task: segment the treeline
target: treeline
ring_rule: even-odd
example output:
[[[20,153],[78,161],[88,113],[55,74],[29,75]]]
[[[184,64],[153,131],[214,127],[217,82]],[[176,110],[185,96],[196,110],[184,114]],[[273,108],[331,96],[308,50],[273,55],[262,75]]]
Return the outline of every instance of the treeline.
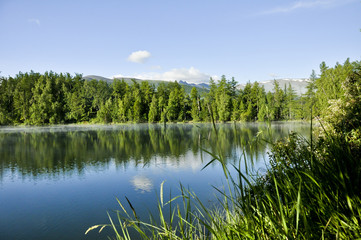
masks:
[[[28,73],[20,73],[13,77],[0,77],[0,125],[13,124],[30,124],[34,125],[87,122],[113,123],[130,122],[173,122],[180,121],[209,122],[213,120],[221,122],[228,121],[263,121],[308,119],[313,115],[322,115],[322,110],[328,106],[329,100],[338,99],[344,94],[341,85],[343,79],[360,63],[347,61],[343,64],[338,64],[333,68],[328,68],[324,62],[320,66],[321,75],[317,76],[313,70],[305,95],[298,96],[291,85],[281,86],[275,80],[273,91],[267,92],[257,83],[247,83],[245,87],[240,90],[235,87],[237,83],[233,78],[228,81],[224,75],[219,81],[210,80],[210,89],[208,93],[199,94],[195,86],[188,95],[178,82],[160,83],[157,88],[146,81],[129,83],[116,79],[110,84],[104,81],[90,80],[83,80],[82,75],[58,74],[53,72],[37,73],[32,71]]]

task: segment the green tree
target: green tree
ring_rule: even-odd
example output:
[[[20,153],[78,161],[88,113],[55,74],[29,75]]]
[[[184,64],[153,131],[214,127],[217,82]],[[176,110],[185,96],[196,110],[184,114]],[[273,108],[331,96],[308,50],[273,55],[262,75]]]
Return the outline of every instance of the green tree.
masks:
[[[268,106],[266,104],[266,100],[265,95],[264,97],[260,99],[260,101],[259,106],[260,104],[259,110],[257,114],[257,117],[258,121],[262,121],[269,120],[268,117]]]
[[[247,121],[246,110],[247,112],[246,106],[243,101],[244,100],[240,101],[239,110],[239,115],[240,115],[239,117],[241,121]]]
[[[238,98],[233,97],[235,98],[232,98],[232,103],[231,120],[234,121],[238,121],[240,117],[240,114],[239,103],[237,99]]]
[[[221,122],[227,121],[230,119],[231,105],[230,86],[226,79],[227,78],[223,75],[221,79],[217,84],[216,97],[217,112],[218,118]]]
[[[133,121],[136,122],[141,122],[142,118],[142,98],[141,93],[139,88],[135,88],[133,94],[134,92],[134,97],[133,114]]]
[[[12,78],[11,77],[7,79],[3,77],[0,77],[0,124],[3,125],[12,123],[17,120],[15,120],[15,116],[13,104],[14,100],[13,99],[13,93],[15,90],[16,85],[16,81]]]
[[[210,84],[209,82],[210,90],[208,94],[207,94],[204,102],[205,104],[205,109],[207,109],[208,115],[207,113],[208,117],[206,118],[210,119],[210,115],[212,114],[214,119],[217,120],[218,118],[218,113],[216,101],[216,96],[218,89],[217,91],[217,86],[215,82],[211,77],[210,79]],[[205,119],[206,117],[202,118]]]
[[[298,109],[297,100],[296,102],[297,95],[295,91],[292,87],[290,82],[286,91],[285,102],[286,105],[285,110],[286,110],[284,116],[285,118],[290,120],[295,119],[296,113]]]
[[[102,104],[98,112],[97,113],[97,120],[98,122],[107,123],[112,122],[112,113],[113,103],[110,97],[104,104]]]
[[[84,96],[84,92],[85,90],[83,86],[85,81],[82,79],[81,75],[76,75],[72,80],[68,74],[66,81],[63,85],[63,90],[65,94],[66,98],[66,108],[67,110],[65,115],[67,121],[72,122],[80,122],[88,120],[87,100]]]
[[[140,89],[142,100],[141,105],[142,103],[141,112],[142,120],[147,120],[150,109],[150,107],[155,89],[153,85],[150,85],[148,81],[142,81],[140,85]]]
[[[183,88],[176,82],[172,83],[170,83],[171,87],[171,91],[169,95],[169,97],[167,109],[167,117],[168,121],[170,121],[183,120],[185,112],[184,111],[184,105],[185,95],[184,88]]]
[[[194,122],[198,122],[200,119],[200,102],[198,92],[196,88],[197,87],[193,87],[190,94],[192,104],[191,109],[191,116]]]
[[[348,58],[343,65],[338,63],[336,65],[334,68],[328,68],[324,62],[320,66],[321,73],[320,77],[316,81],[316,88],[317,86],[316,97],[317,101],[315,105],[320,112],[318,113],[322,116],[324,115],[323,110],[326,110],[330,103],[335,100],[340,98],[344,95],[344,90],[342,87],[342,83],[352,72],[354,68],[355,63],[350,63]]]
[[[310,119],[312,115],[316,115],[319,114],[315,111],[316,95],[316,90],[317,90],[316,86],[316,82],[317,78],[316,74],[314,70],[312,70],[312,72],[310,76],[309,82],[307,86],[307,91],[301,98],[302,104],[304,105],[303,109],[303,113],[302,117],[306,119]],[[312,109],[312,113],[311,115],[311,111]]]
[[[148,121],[152,123],[157,121],[159,120],[159,116],[158,101],[156,95],[153,95],[152,100],[150,106],[148,118]]]
[[[15,118],[21,122],[25,122],[25,123],[29,122],[30,114],[30,102],[32,98],[32,88],[33,88],[36,81],[40,76],[40,74],[39,73],[35,73],[32,71],[29,73],[20,73],[16,76],[17,82],[16,88],[14,94],[14,111],[16,116]]]
[[[284,103],[284,91],[280,88],[279,84],[275,79],[274,82],[274,93],[273,97],[274,105],[273,103],[274,120],[282,120],[283,118],[282,111],[283,113]]]
[[[31,101],[30,114],[31,114],[30,119],[31,123],[37,125],[41,124],[48,123],[53,114],[52,110],[53,97],[52,93],[54,82],[51,71],[50,74],[46,73],[39,78],[35,84],[33,91],[33,96]]]
[[[116,99],[122,99],[125,94],[127,90],[127,86],[128,84],[123,80],[125,79],[120,80],[118,79],[114,79],[112,85],[112,96]]]

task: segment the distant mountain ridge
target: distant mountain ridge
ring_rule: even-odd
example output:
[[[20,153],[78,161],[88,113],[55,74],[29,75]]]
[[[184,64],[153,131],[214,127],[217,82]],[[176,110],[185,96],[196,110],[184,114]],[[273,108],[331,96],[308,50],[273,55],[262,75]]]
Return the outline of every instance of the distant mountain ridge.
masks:
[[[290,83],[292,87],[299,96],[307,92],[307,86],[309,82],[309,78],[282,78],[284,79],[279,79],[269,80],[261,82],[258,82],[260,86],[264,87],[266,92],[272,92],[274,88],[274,81],[276,81],[279,83],[279,87],[282,89],[287,88]],[[241,89],[242,89],[247,85],[245,84],[240,84],[237,86]]]
[[[264,86],[266,92],[272,92],[274,87],[274,81],[276,80],[278,82],[281,89],[287,88],[290,83],[292,87],[299,96],[302,94],[306,93],[309,80],[308,78],[282,78],[284,79],[279,79],[269,80],[261,82],[258,82],[260,86]],[[184,87],[187,93],[189,93],[193,87],[196,87],[199,93],[208,92],[210,88],[210,85],[205,83],[196,84],[194,83],[189,83],[179,79],[178,83]],[[132,78],[123,78],[116,78],[122,80],[123,80],[129,84],[133,84],[132,79],[139,83],[143,81],[147,81],[152,84],[156,87],[161,83],[169,84],[169,81],[157,80],[149,80]],[[104,77],[96,75],[88,75],[83,77],[83,79],[88,80],[92,80],[94,79],[99,81],[100,80],[104,81],[108,83],[112,83],[114,79]],[[237,88],[242,89],[247,85],[245,84],[239,84]]]
[[[104,77],[96,75],[87,75],[83,77],[83,79],[88,80],[99,80],[97,81],[101,80],[104,81],[108,83],[112,83],[114,79]],[[131,79],[133,79],[137,81],[140,81],[140,79],[132,78],[122,78],[120,79],[124,79],[125,82],[131,82]]]
[[[188,94],[190,93],[192,88],[196,87],[198,91],[198,93],[208,92],[210,87],[208,84],[203,83],[199,84],[189,83],[185,81],[180,80],[178,83],[183,86],[185,90]],[[143,81],[147,81],[151,84],[153,84],[157,89],[157,86],[161,83],[167,84],[171,82],[171,81],[156,80],[152,80],[140,79],[123,77],[121,78],[117,78],[115,79],[123,80],[130,85],[133,84],[133,80],[139,83]],[[83,77],[83,79],[88,80],[95,80],[99,81],[101,80],[106,82],[110,84],[115,80],[113,79],[104,77],[96,75],[87,75]]]

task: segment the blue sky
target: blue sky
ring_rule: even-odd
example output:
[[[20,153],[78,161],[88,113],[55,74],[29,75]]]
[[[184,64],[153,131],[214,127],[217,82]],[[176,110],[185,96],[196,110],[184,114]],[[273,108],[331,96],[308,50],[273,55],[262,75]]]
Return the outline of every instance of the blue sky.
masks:
[[[352,60],[361,60],[361,0],[272,0],[243,1],[239,0],[179,1],[142,1],[138,0],[126,1],[88,1],[74,0],[70,1],[28,0],[0,0],[0,76],[15,76],[19,71],[26,72],[31,70],[42,72],[51,70],[58,72],[80,73],[84,75],[100,75],[106,77],[119,76],[171,80],[186,80],[192,82],[203,82],[211,76],[218,77],[224,74],[228,78],[234,77],[240,83],[269,80],[275,78],[299,78],[308,77],[314,68],[317,72],[322,61],[331,67],[337,62],[343,63],[348,57]]]

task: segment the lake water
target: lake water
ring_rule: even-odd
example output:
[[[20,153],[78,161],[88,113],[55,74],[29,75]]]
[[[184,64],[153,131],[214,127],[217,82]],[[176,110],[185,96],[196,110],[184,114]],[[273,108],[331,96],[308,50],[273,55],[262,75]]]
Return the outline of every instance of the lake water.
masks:
[[[243,147],[248,143],[260,132],[259,136],[273,141],[294,131],[306,136],[309,135],[310,125],[305,123],[273,123],[270,128],[265,124],[251,123],[247,124],[217,124],[217,137],[210,124],[168,124],[166,128],[159,124],[59,126],[49,127],[0,127],[0,239],[105,239],[113,233],[106,230],[100,234],[95,230],[84,236],[86,229],[95,224],[108,223],[107,210],[111,215],[113,211],[119,209],[116,198],[126,205],[125,196],[131,201],[141,218],[146,220],[149,211],[155,211],[160,185],[164,180],[165,197],[171,190],[173,195],[178,193],[180,182],[194,191],[201,200],[211,206],[215,201],[216,192],[212,186],[221,188],[225,182],[222,168],[216,162],[201,170],[213,158],[202,149],[218,154],[222,154],[229,163],[236,163],[240,161],[249,168],[253,167],[253,172],[263,172],[268,159],[266,152],[269,151],[269,146],[263,142],[249,147]],[[244,154],[247,160],[245,164]]]

